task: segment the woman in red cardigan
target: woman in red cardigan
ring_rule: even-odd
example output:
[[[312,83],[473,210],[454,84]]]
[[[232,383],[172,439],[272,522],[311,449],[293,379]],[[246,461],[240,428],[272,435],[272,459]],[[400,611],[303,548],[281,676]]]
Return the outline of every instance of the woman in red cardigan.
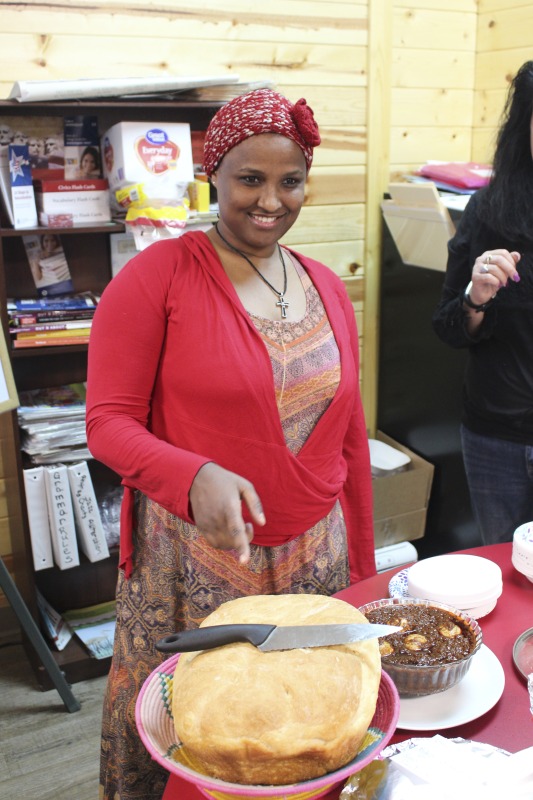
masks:
[[[151,246],[132,259],[105,289],[94,319],[89,350],[87,429],[90,452],[121,475],[125,491],[121,515],[121,568],[118,579],[116,640],[103,717],[101,796],[104,800],[155,800],[162,796],[168,774],[150,759],[137,734],[134,719],[135,700],[144,680],[162,659],[153,646],[168,633],[196,626],[222,602],[248,594],[291,593],[331,594],[375,572],[371,479],[367,436],[359,391],[358,339],[353,309],[340,279],[329,268],[278,243],[300,215],[313,149],[321,141],[313,114],[303,99],[293,104],[276,92],[263,88],[231,100],[214,116],[205,138],[204,167],[218,193],[219,221],[208,233],[192,232]]]

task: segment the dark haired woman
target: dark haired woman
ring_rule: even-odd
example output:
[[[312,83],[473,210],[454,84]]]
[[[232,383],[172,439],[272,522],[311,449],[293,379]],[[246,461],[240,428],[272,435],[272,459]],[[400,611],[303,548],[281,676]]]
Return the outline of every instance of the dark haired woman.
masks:
[[[472,196],[459,223],[456,234],[450,242],[446,277],[440,302],[433,316],[434,331],[449,346],[469,349],[464,385],[464,406],[461,430],[463,455],[473,511],[484,543],[510,541],[517,526],[533,519],[533,99],[533,61],[527,61],[519,70],[510,86],[498,134],[490,184]]]
[[[246,595],[294,593],[332,594],[375,571],[369,450],[359,390],[357,333],[353,309],[341,280],[328,267],[278,244],[299,216],[314,148],[321,141],[313,114],[303,99],[293,104],[277,93],[265,88],[236,98],[218,111],[207,130],[203,165],[218,193],[220,222],[207,233],[191,231],[175,239],[155,243],[131,260],[107,287],[98,306],[91,333],[87,401],[87,426],[90,451],[122,476],[125,487],[121,524],[121,567],[117,592],[117,628],[103,721],[101,791],[102,800],[155,800],[162,795],[167,776],[150,758],[138,737],[133,716],[137,694],[147,676],[163,660],[154,647],[158,639],[176,630],[195,627],[224,601]]]

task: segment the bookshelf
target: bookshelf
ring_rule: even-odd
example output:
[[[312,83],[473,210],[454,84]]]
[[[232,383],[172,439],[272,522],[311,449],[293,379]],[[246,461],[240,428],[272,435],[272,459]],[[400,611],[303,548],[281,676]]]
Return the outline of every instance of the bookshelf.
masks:
[[[60,235],[76,292],[90,291],[101,293],[111,278],[110,235],[125,231],[122,222],[110,222],[89,227],[12,229],[2,204],[0,208],[0,320],[9,343],[6,298],[36,296],[36,290],[27,263],[22,236],[33,233],[55,232]],[[37,587],[58,612],[113,600],[117,575],[118,553],[113,550],[108,559],[91,563],[82,555],[80,566],[65,570],[54,567],[34,573],[23,483],[23,459],[19,444],[19,434],[16,412],[10,412],[17,458],[16,480],[23,520],[24,537],[13,542],[13,561],[18,587],[34,619],[38,622],[36,591]],[[74,115],[97,115],[100,134],[120,121],[189,122],[192,133],[205,130],[211,118],[223,102],[186,100],[179,93],[133,99],[121,98],[21,103],[10,100],[0,100],[0,123],[20,118],[21,126],[31,118],[61,118]],[[87,346],[82,344],[9,350],[17,391],[84,381],[87,368]],[[63,651],[51,651],[69,684],[104,674],[109,670],[109,659],[95,660],[74,637]],[[94,485],[118,485],[120,479],[102,464],[93,461],[89,464]],[[28,642],[27,653],[41,689],[49,689],[54,685],[34,650]]]

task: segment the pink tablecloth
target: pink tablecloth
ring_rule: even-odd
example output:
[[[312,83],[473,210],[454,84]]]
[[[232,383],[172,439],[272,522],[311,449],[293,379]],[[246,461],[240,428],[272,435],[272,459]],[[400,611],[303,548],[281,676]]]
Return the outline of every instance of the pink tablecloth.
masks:
[[[499,658],[505,673],[505,690],[495,707],[476,720],[454,728],[448,728],[442,733],[447,737],[458,736],[497,746],[513,753],[533,745],[533,719],[530,713],[526,683],[515,668],[512,659],[512,651],[515,640],[524,630],[533,627],[533,584],[513,568],[511,562],[511,544],[507,543],[460,551],[486,557],[499,564],[502,570],[504,589],[496,607],[490,614],[480,620],[485,644]],[[335,595],[356,606],[388,596],[388,586],[391,576],[399,570],[394,569],[359,583]],[[163,800],[206,800],[204,796],[191,784],[171,774]],[[391,741],[398,742],[412,737],[433,736],[436,732],[397,730]],[[323,800],[337,800],[339,792],[335,790]]]

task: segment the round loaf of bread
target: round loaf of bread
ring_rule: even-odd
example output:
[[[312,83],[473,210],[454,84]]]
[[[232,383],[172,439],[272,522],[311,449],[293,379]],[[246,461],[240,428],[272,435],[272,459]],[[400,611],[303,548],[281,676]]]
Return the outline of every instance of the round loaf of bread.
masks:
[[[188,759],[197,771],[232,783],[278,785],[291,784],[322,776],[343,766],[355,757],[374,714],[381,676],[381,662],[377,638],[363,642],[335,646],[264,652],[247,643],[236,643],[211,650],[181,654],[174,674],[172,708],[175,727]],[[203,621],[202,626],[236,623],[259,623],[281,625],[304,625],[367,622],[366,618],[355,608],[340,599],[314,595],[292,594],[245,597],[223,604]]]

